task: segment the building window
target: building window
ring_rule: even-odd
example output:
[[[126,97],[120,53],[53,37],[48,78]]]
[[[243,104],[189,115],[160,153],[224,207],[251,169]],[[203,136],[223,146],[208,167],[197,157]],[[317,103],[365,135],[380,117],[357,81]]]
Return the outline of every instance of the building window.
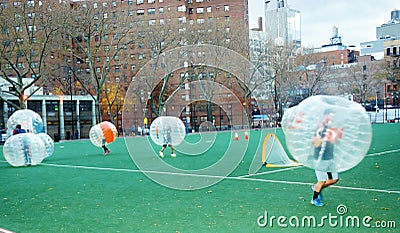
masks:
[[[138,10],[137,11],[137,15],[144,15],[144,9],[140,9]]]
[[[186,23],[186,17],[179,17],[178,20],[179,23]]]
[[[31,1],[27,1],[27,6],[30,7],[34,7],[35,3],[33,0],[29,0]]]
[[[197,8],[196,12],[197,14],[201,14],[204,13],[204,8]]]
[[[28,26],[28,30],[29,32],[33,32],[36,31],[36,26]]]
[[[149,22],[149,26],[152,26],[156,24],[156,20],[154,19],[150,20],[149,20],[148,24]]]
[[[212,12],[212,7],[207,7],[207,12],[210,13]]]
[[[164,13],[164,8],[162,7],[159,8],[159,12],[160,14]]]
[[[225,12],[229,11],[229,5],[224,5],[224,10]]]
[[[197,23],[200,24],[202,24],[206,21],[204,19],[200,18],[201,19],[197,19]]]
[[[155,8],[149,8],[148,10],[148,14],[155,14],[155,10],[156,12]]]
[[[137,0],[137,4],[140,5],[138,4],[143,4],[144,2],[144,0]]]
[[[155,3],[155,0],[148,0],[148,3]]]
[[[180,5],[182,6],[178,6],[178,12],[186,12],[186,6],[184,5]]]
[[[203,2],[203,0],[196,0],[196,2]]]

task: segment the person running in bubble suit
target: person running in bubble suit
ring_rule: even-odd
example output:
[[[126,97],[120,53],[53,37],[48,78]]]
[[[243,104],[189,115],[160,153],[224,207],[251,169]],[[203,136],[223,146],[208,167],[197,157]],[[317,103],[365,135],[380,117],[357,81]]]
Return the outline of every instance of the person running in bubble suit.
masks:
[[[311,205],[312,204],[319,207],[324,205],[322,202],[323,198],[321,193],[323,189],[338,182],[339,176],[337,172],[328,172],[333,161],[334,155],[334,144],[342,138],[343,129],[339,130],[332,127],[332,123],[334,119],[335,114],[333,109],[326,109],[323,114],[322,121],[317,130],[312,140],[314,147],[314,164],[320,169],[315,169],[315,173],[317,178],[317,183],[312,186],[313,192],[313,196],[311,201]]]
[[[159,152],[160,157],[163,158],[164,156],[164,154],[163,153],[167,146],[169,146],[171,150],[171,157],[176,157],[176,155],[174,152],[174,148],[172,144],[172,130],[170,125],[163,125],[162,135],[164,142],[162,147],[160,151]],[[157,138],[158,136],[158,129],[157,131]]]

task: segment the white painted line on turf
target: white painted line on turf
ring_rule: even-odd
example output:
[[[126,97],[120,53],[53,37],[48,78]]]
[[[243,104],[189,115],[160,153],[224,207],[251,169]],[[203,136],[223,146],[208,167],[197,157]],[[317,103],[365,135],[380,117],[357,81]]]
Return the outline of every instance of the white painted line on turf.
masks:
[[[196,174],[180,173],[171,172],[155,171],[151,171],[135,170],[129,169],[109,168],[97,167],[85,166],[67,165],[55,164],[41,163],[40,165],[50,166],[57,167],[66,167],[70,168],[89,169],[97,170],[114,171],[130,172],[137,173],[142,173],[165,174],[170,175],[187,176],[198,177],[211,178],[246,181],[253,181],[267,183],[272,183],[291,184],[311,186],[313,183],[291,181],[273,180],[259,179],[240,176],[238,177],[229,177],[213,175]],[[367,188],[352,187],[342,186],[337,186],[333,185],[332,187],[343,189],[363,191],[378,192],[392,194],[392,193],[396,194],[400,194],[400,191],[396,190],[387,190]],[[299,167],[293,167],[294,169]]]
[[[379,155],[388,154],[399,152],[400,152],[400,149],[397,149],[388,151],[374,153],[370,154],[367,154],[366,157],[370,157]]]
[[[297,167],[292,167],[280,169],[275,170],[271,171],[264,172],[252,174],[242,175],[244,176],[238,176],[242,178],[246,178],[248,177],[262,175],[274,173],[290,170],[292,170],[303,167],[304,166],[295,166]]]

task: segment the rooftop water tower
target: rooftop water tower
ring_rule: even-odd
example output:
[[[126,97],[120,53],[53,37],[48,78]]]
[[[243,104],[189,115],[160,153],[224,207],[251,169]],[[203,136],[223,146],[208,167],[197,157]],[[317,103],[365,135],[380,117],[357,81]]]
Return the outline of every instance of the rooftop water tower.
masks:
[[[341,36],[338,35],[338,28],[335,26],[333,26],[332,31],[332,37],[330,38],[331,44],[332,45],[338,44],[342,44],[342,40]]]

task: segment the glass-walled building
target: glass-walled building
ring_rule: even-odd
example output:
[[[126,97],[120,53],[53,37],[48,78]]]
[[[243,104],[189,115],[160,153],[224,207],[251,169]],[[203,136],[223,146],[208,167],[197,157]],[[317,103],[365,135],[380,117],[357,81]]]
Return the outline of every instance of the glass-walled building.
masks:
[[[32,95],[27,101],[27,108],[39,114],[42,118],[45,132],[49,134],[55,141],[67,139],[73,139],[88,138],[90,129],[96,122],[95,116],[94,103],[93,99],[89,96],[63,96],[41,95]],[[2,129],[6,129],[8,118],[17,110],[13,105],[19,106],[18,101],[16,97],[12,96],[4,96],[2,97],[8,101],[0,100],[0,112],[1,116],[0,123]]]
[[[277,45],[284,44],[293,44],[298,47],[302,46],[301,45],[301,18],[300,11],[292,9],[286,5],[284,0],[278,0],[275,6],[270,1],[266,1],[265,23],[266,27],[265,28],[267,35],[269,41],[274,41]]]

